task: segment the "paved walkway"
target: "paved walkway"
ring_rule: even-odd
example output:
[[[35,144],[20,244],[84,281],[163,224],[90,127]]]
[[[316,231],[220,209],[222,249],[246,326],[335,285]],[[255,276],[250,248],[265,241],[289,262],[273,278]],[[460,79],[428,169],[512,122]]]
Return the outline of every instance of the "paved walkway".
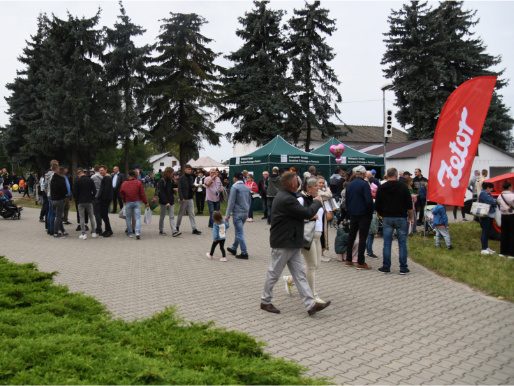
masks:
[[[214,320],[217,326],[246,332],[268,343],[267,351],[276,356],[294,360],[310,368],[308,375],[333,377],[333,382],[352,384],[514,384],[514,305],[505,301],[500,301],[430,272],[410,261],[411,275],[400,276],[396,265],[393,275],[384,275],[375,271],[357,271],[338,262],[322,263],[318,278],[320,296],[334,303],[326,310],[312,317],[308,316],[296,291],[292,299],[285,292],[280,281],[275,288],[274,305],[282,311],[278,316],[259,310],[260,298],[270,257],[267,224],[258,217],[255,222],[245,224],[250,257],[246,262],[230,257],[227,263],[219,262],[219,248],[215,254],[217,259],[210,261],[205,256],[212,242],[212,235],[207,226],[207,217],[197,218],[202,236],[192,235],[189,220],[185,217],[181,227],[183,234],[180,238],[158,236],[158,217],[154,215],[153,224],[143,227],[141,240],[129,239],[124,235],[125,223],[112,214],[113,238],[79,240],[75,222],[67,228],[71,236],[58,241],[46,235],[43,224],[38,222],[38,209],[25,209],[20,221],[0,220],[1,254],[18,263],[35,261],[43,271],[60,271],[55,282],[68,285],[71,291],[82,291],[104,303],[113,314],[127,320],[148,317],[171,304],[177,304],[185,320]],[[375,252],[381,252],[382,239],[375,239]],[[228,246],[233,240],[233,227],[228,232]],[[379,267],[379,261],[368,261],[375,268]],[[335,231],[330,236],[332,246]],[[332,250],[328,255],[335,258]]]

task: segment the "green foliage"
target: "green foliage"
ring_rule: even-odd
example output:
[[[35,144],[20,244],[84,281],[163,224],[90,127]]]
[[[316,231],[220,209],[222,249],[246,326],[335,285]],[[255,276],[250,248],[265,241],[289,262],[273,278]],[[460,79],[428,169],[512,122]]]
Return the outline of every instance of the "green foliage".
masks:
[[[156,48],[159,54],[151,61],[156,64],[149,68],[150,80],[148,90],[148,110],[143,114],[154,140],[159,144],[166,144],[173,141],[179,144],[179,154],[180,164],[184,165],[192,154],[197,152],[202,140],[207,140],[210,144],[219,145],[220,134],[215,131],[210,110],[219,110],[221,106],[220,98],[224,91],[217,81],[217,74],[224,70],[213,62],[220,55],[205,46],[213,40],[201,35],[200,30],[207,20],[196,14],[187,14],[171,13],[171,18],[164,19]]]
[[[145,109],[144,100],[146,84],[147,65],[153,47],[148,45],[139,48],[135,46],[133,39],[143,34],[146,30],[132,23],[120,0],[120,9],[119,22],[115,23],[114,29],[105,28],[105,43],[111,50],[102,57],[105,69],[105,74],[109,92],[108,97],[109,105],[108,112],[110,116],[111,129],[115,131],[118,139],[123,143],[124,155],[122,170],[129,170],[131,137],[142,132],[142,127],[141,115]]]
[[[492,56],[486,53],[486,47],[480,38],[474,38],[471,29],[479,22],[475,19],[476,11],[463,11],[463,1],[443,1],[434,9],[428,7],[426,2],[412,1],[397,11],[393,11],[389,19],[390,29],[385,35],[386,50],[381,63],[387,66],[384,70],[386,77],[393,80],[393,86],[397,99],[398,110],[396,117],[401,126],[409,126],[409,136],[413,139],[433,138],[438,117],[446,100],[455,89],[466,81],[477,76],[490,75],[502,76],[503,71],[495,72],[490,68],[501,62],[501,58]],[[482,138],[495,145],[504,149],[509,139],[509,132],[514,122],[508,115],[508,110],[501,102],[501,97],[497,95],[493,100],[482,133]],[[507,83],[499,78],[496,86],[498,90]]]
[[[442,275],[467,284],[474,288],[485,292],[493,296],[501,296],[510,301],[514,301],[514,264],[514,260],[498,256],[498,254],[485,256],[480,254],[481,248],[480,236],[481,232],[480,226],[475,220],[467,223],[451,224],[450,231],[452,245],[455,249],[436,248],[433,236],[426,239],[426,245],[423,244],[423,237],[417,234],[408,240],[409,255],[413,260]],[[499,242],[490,240],[490,248],[499,251]]]
[[[205,323],[186,322],[177,316],[175,308],[170,307],[148,319],[131,322],[114,319],[101,304],[91,297],[76,293],[69,293],[67,287],[52,285],[52,279],[56,272],[50,273],[39,272],[33,264],[16,265],[0,257],[0,351],[5,354],[0,356],[0,383],[5,384],[326,384],[323,380],[303,378],[304,369],[299,365],[280,359],[273,358],[263,352],[263,344],[245,334],[213,327],[213,322]]]
[[[224,74],[223,83],[229,89],[228,94],[224,101],[228,107],[226,111],[217,120],[222,121],[229,121],[239,129],[233,136],[234,141],[246,143],[254,141],[260,144],[266,143],[278,135],[286,136],[291,130],[289,119],[294,107],[291,95],[294,85],[287,73],[289,59],[285,49],[285,38],[280,23],[285,12],[271,10],[267,8],[268,1],[254,1],[255,8],[238,19],[242,27],[236,33],[244,42],[243,47],[225,57],[235,64]]]
[[[123,165],[125,165],[125,147],[121,148],[114,147],[107,149],[97,156],[93,164],[104,164],[108,166],[111,171],[113,166],[119,166],[121,171],[125,173],[132,169],[135,164],[139,164],[144,171],[152,170],[152,165],[148,160],[154,153],[152,144],[150,143],[143,144],[142,141],[138,141],[137,146],[133,141],[129,141],[128,148],[129,157],[128,158],[128,170],[124,169]]]
[[[327,16],[329,11],[320,7],[320,1],[315,1],[311,4],[306,3],[304,9],[294,11],[295,16],[288,21],[291,32],[287,46],[288,52],[292,65],[292,74],[295,85],[295,108],[291,117],[295,122],[292,136],[295,143],[302,131],[306,131],[305,151],[310,151],[311,128],[316,128],[321,131],[322,137],[340,135],[339,128],[328,120],[334,115],[337,119],[340,111],[335,103],[341,102],[342,98],[336,87],[340,83],[334,71],[328,64],[335,58],[334,50],[326,42],[325,37],[320,34],[331,36],[336,30],[335,21]]]

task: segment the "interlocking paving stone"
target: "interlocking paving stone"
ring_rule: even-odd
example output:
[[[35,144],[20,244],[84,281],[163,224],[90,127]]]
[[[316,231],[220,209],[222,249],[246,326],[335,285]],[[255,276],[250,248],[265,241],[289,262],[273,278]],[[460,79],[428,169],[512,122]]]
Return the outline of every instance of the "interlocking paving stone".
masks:
[[[514,305],[485,295],[466,286],[442,277],[409,260],[411,275],[398,276],[398,249],[394,243],[392,275],[379,274],[376,270],[381,264],[381,259],[367,259],[373,270],[361,271],[345,267],[333,252],[334,229],[329,230],[329,250],[324,254],[334,259],[329,263],[321,263],[317,278],[318,292],[323,299],[332,301],[331,307],[309,318],[295,288],[292,298],[286,294],[281,279],[275,285],[273,303],[282,313],[274,316],[259,309],[259,303],[270,259],[269,228],[258,216],[255,222],[244,225],[250,257],[246,262],[228,255],[228,263],[219,262],[219,249],[212,261],[204,257],[212,242],[212,232],[207,226],[208,217],[197,217],[198,228],[205,232],[200,236],[192,235],[188,219],[184,217],[181,229],[184,234],[177,238],[159,236],[157,215],[149,226],[142,225],[142,240],[128,239],[124,233],[125,223],[112,214],[113,237],[79,240],[74,224],[67,228],[71,236],[63,240],[55,240],[45,234],[43,224],[38,222],[39,209],[24,209],[21,221],[0,220],[3,254],[14,263],[36,262],[41,270],[59,272],[54,282],[66,285],[72,290],[94,296],[105,305],[115,318],[130,320],[146,318],[174,304],[182,318],[196,322],[214,320],[216,326],[245,332],[268,344],[265,351],[275,356],[295,360],[310,369],[307,375],[332,377],[334,383],[373,384],[514,384]],[[381,255],[382,239],[376,238],[374,244],[375,253]],[[29,240],[38,247],[36,252],[28,248],[18,248]],[[226,245],[230,247],[235,233],[230,227]]]

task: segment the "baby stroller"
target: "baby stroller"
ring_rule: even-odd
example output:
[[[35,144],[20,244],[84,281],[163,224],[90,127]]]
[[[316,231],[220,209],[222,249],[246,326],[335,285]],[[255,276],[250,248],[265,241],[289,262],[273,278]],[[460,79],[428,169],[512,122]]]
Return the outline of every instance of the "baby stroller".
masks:
[[[0,216],[1,216],[5,219],[19,220],[21,217],[21,212],[23,208],[18,207],[18,206],[10,201],[4,200],[0,200]]]
[[[427,205],[425,208],[424,225],[425,229],[421,231],[421,235],[427,236],[431,234],[431,233],[435,235],[435,229],[433,221],[433,216],[432,211],[435,207],[435,205]]]

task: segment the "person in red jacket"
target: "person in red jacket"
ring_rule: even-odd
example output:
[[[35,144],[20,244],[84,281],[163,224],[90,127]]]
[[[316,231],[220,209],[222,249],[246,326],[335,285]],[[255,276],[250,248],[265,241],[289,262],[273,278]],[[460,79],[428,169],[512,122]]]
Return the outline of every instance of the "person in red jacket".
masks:
[[[126,208],[126,220],[128,237],[133,238],[132,213],[135,213],[136,228],[135,226],[136,239],[140,239],[141,227],[141,201],[143,201],[147,207],[149,206],[142,183],[135,178],[135,171],[131,170],[128,174],[128,179],[122,183],[119,195],[125,204]]]

